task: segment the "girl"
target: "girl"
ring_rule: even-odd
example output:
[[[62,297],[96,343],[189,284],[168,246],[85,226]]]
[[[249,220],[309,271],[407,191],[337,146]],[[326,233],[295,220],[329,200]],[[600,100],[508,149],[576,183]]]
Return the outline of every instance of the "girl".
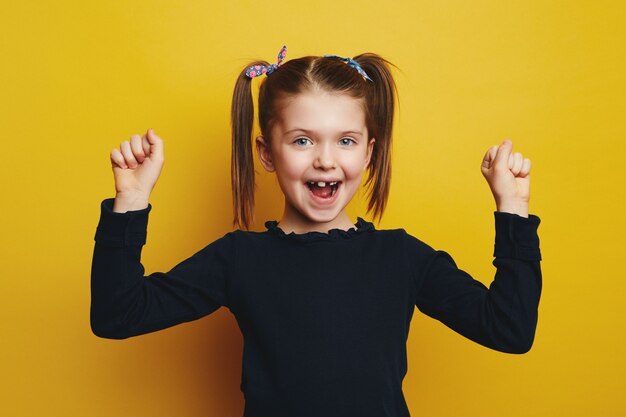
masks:
[[[357,190],[365,171],[369,188],[369,208],[380,221],[389,193],[395,86],[386,60],[371,52],[352,58],[307,56],[284,63],[286,48],[282,47],[277,64],[260,61],[246,67],[237,78],[232,105],[233,148],[232,179],[235,230],[225,234],[167,272],[155,272],[145,277],[140,258],[152,206],[147,202],[164,163],[163,142],[150,128],[143,137],[136,135],[110,153],[117,196],[102,201],[92,265],[91,327],[96,336],[121,340],[201,318],[224,306],[233,313],[244,337],[241,389],[245,398],[244,417],[410,416],[401,387],[407,370],[406,343],[414,307],[466,337],[496,351],[521,354],[529,350],[533,342],[542,283],[537,216],[528,213],[530,160],[512,152],[510,140],[488,149],[480,167],[496,200],[494,261],[497,272],[489,289],[458,267],[448,252],[437,250],[402,230],[379,230],[361,217],[353,224],[344,210]],[[252,78],[265,75],[258,94],[260,134],[255,141],[262,166],[275,174],[285,198],[281,221],[266,221],[264,232],[249,231],[254,205],[254,176],[252,153],[253,102],[250,90]]]

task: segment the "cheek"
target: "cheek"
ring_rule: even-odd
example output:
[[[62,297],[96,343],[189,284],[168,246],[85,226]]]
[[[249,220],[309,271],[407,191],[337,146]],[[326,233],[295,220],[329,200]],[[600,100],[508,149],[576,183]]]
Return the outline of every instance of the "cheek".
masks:
[[[296,181],[300,181],[307,167],[307,161],[301,155],[295,154],[287,154],[289,153],[281,155],[276,162],[276,174],[283,180]]]
[[[348,161],[343,165],[343,169],[346,177],[353,179],[357,179],[362,176],[364,172],[364,168],[366,167],[365,162],[365,157],[361,158],[355,158]]]

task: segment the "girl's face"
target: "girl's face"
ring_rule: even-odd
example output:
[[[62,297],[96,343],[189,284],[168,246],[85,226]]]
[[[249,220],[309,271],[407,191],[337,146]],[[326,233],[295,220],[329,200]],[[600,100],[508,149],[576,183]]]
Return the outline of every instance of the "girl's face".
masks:
[[[297,233],[316,231],[326,232],[333,228],[347,229],[354,226],[344,210],[360,186],[363,173],[369,164],[375,140],[368,138],[362,101],[343,94],[339,95],[316,90],[287,98],[279,102],[280,115],[272,130],[272,138],[270,146],[261,135],[256,140],[257,148],[262,164],[266,170],[276,173],[279,184],[285,196],[285,210],[279,225],[287,233],[293,231]]]

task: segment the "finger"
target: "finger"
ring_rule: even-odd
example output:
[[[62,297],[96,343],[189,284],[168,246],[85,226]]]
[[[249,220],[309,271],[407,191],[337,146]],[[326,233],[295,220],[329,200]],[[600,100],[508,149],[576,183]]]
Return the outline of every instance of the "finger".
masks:
[[[132,152],[129,141],[123,141],[120,146],[121,152],[125,159],[127,166],[131,168],[137,168],[138,164]]]
[[[522,154],[518,152],[517,152],[513,154],[513,166],[512,171],[514,175],[517,175],[521,171],[524,159],[523,158]]]
[[[144,155],[149,156],[151,151],[150,143],[149,142],[147,138],[147,133],[142,136],[142,146],[144,153]]]
[[[524,165],[524,157],[521,153],[517,152],[515,152],[515,168],[519,173],[522,169],[522,165]]]
[[[497,153],[495,157],[494,164],[495,168],[500,169],[510,169],[509,164],[509,158],[511,154],[512,146],[512,142],[506,138],[498,148]]]
[[[155,134],[153,129],[149,128],[147,132],[147,138],[149,142],[150,146],[150,155],[151,159],[163,159],[163,141],[160,137]]]
[[[497,152],[498,147],[499,146],[495,145],[488,149],[488,150],[483,158],[481,166],[484,168],[488,169],[490,168],[495,157]]]
[[[146,156],[143,149],[142,142],[142,138],[138,135],[133,135],[131,138],[130,143],[132,152],[134,156],[138,162],[139,163],[143,162]]]
[[[529,159],[528,158],[524,158],[521,170],[519,175],[523,177],[525,177],[529,175],[530,171],[531,163]]]
[[[113,149],[111,152],[110,157],[112,164],[113,167],[118,167],[122,168],[127,169],[128,167],[125,162],[124,158],[118,149]]]

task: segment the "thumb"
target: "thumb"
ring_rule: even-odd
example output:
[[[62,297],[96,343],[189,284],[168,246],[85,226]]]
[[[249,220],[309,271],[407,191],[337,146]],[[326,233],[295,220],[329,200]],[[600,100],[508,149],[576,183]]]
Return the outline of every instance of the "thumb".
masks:
[[[151,159],[163,159],[163,141],[160,137],[155,134],[153,129],[149,128],[147,132],[146,137],[150,145],[150,155]]]
[[[494,145],[487,150],[482,161],[481,167],[484,171],[489,169],[493,167],[495,157],[497,153],[498,147],[497,145]]]
[[[505,139],[502,143],[498,148],[495,158],[494,162],[494,166],[500,169],[505,170],[509,170],[509,159],[511,154],[512,148],[512,143],[509,139]]]

